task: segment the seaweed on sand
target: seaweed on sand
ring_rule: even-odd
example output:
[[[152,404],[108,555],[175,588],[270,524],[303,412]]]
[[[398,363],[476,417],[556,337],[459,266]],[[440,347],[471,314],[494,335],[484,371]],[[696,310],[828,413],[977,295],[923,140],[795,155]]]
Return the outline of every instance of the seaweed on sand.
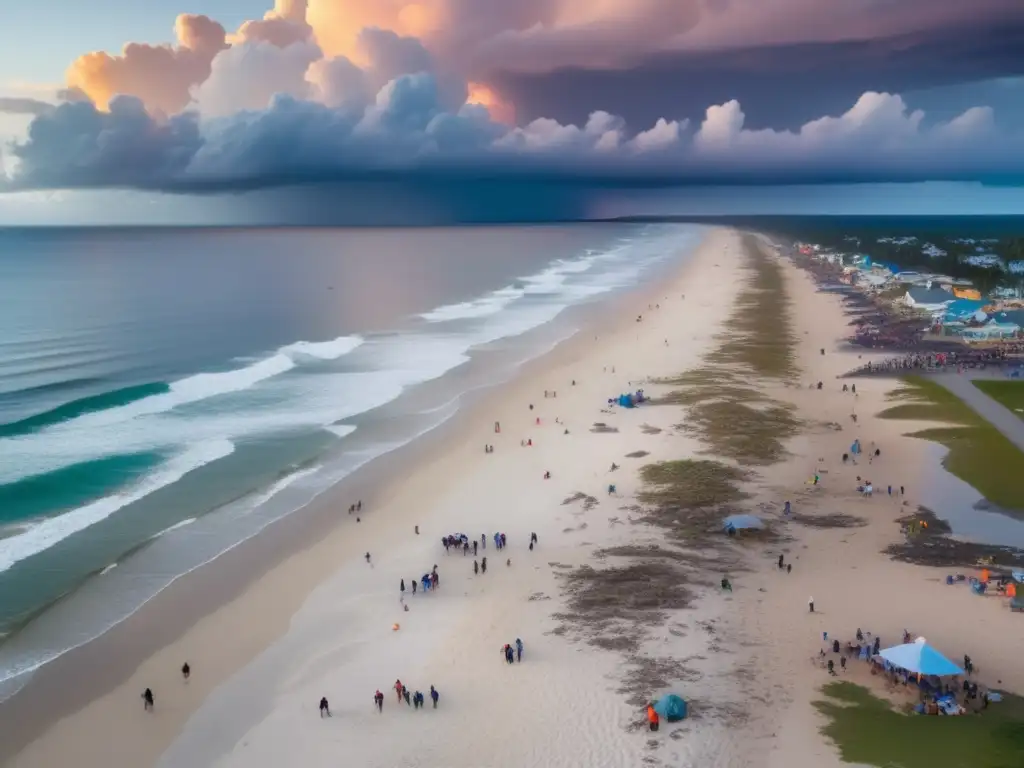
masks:
[[[707,357],[710,363],[739,365],[761,376],[776,378],[790,378],[796,373],[794,354],[795,339],[793,335],[785,282],[781,267],[766,253],[764,244],[754,235],[747,234],[742,237],[747,271],[751,273],[751,282],[738,294],[728,325],[729,330],[720,335],[721,347]]]
[[[641,468],[641,477],[646,487],[638,494],[638,498],[643,504],[674,509],[691,510],[734,503],[747,497],[739,488],[738,484],[751,479],[751,474],[743,469],[731,466],[719,461],[684,459],[650,464]]]
[[[773,403],[755,407],[740,402],[712,401],[697,404],[690,408],[688,419],[678,428],[701,437],[709,446],[709,452],[747,464],[768,465],[783,459],[787,454],[782,441],[796,433],[800,421],[794,416],[794,409],[790,404]]]
[[[640,635],[637,625],[657,626],[665,621],[666,611],[689,607],[693,595],[680,581],[683,573],[677,565],[661,560],[645,560],[598,569],[585,564],[563,575],[568,599],[565,611],[557,615],[563,620],[592,628],[600,635],[621,624],[621,631]]]

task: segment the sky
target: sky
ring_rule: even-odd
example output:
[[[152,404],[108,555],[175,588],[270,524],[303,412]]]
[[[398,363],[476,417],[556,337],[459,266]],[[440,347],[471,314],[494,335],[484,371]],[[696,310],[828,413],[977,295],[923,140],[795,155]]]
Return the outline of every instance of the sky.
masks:
[[[934,200],[1021,201],[1011,190],[1024,182],[1024,3],[1019,0],[582,0],[124,0],[37,0],[3,9],[0,37],[0,221],[71,211],[79,218],[112,194],[133,202],[120,208],[171,220],[214,209],[234,217],[244,210],[314,217],[344,203],[347,219],[384,217],[362,203],[402,193],[410,204],[446,211],[443,216],[481,218],[480,206],[530,218],[542,207],[553,219],[586,215],[611,201],[672,200],[692,207],[696,190],[742,187],[746,207],[771,200],[765,188],[829,187],[845,205],[881,185],[959,184],[960,193],[935,194]],[[811,197],[789,193],[783,198],[806,207]],[[907,206],[918,198],[892,193]]]

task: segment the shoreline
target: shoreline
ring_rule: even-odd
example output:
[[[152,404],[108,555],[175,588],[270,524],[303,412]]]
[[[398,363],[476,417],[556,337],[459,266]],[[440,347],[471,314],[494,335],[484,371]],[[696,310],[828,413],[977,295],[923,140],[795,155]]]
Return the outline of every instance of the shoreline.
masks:
[[[73,717],[124,687],[140,667],[182,642],[199,625],[243,600],[275,571],[286,568],[300,573],[301,580],[289,579],[289,594],[280,597],[296,611],[306,596],[338,566],[326,564],[315,572],[302,568],[302,561],[319,559],[308,555],[328,538],[344,537],[357,530],[352,522],[338,515],[354,497],[363,499],[367,509],[363,521],[364,534],[375,517],[372,510],[384,505],[391,492],[387,487],[389,480],[435,462],[434,454],[440,446],[465,441],[478,413],[490,411],[506,397],[505,391],[542,372],[556,361],[579,355],[588,350],[588,332],[602,334],[615,327],[624,312],[643,307],[660,295],[661,287],[656,280],[596,305],[580,307],[584,330],[523,365],[513,379],[492,385],[470,395],[470,401],[456,416],[408,444],[374,460],[315,499],[301,512],[283,517],[200,568],[181,576],[137,611],[99,637],[69,651],[40,668],[22,689],[0,705],[0,761],[13,760],[17,765],[26,746],[46,736],[57,720]],[[205,673],[202,687],[190,684],[188,708],[192,709],[233,670],[241,667],[287,629],[287,616],[278,616],[275,624],[256,637],[247,633],[247,642],[210,666],[217,674]],[[682,264],[672,267],[672,274],[685,273],[702,243],[690,246]]]
[[[100,765],[220,766],[333,765],[342,748],[353,763],[370,768],[399,765],[457,768],[602,764],[742,765],[760,768],[841,768],[837,747],[822,736],[821,687],[830,679],[815,660],[824,634],[845,641],[861,626],[894,644],[907,625],[953,659],[965,652],[977,660],[983,684],[1024,692],[1024,670],[1015,665],[1014,618],[995,597],[944,584],[945,570],[897,561],[886,550],[905,540],[900,522],[921,505],[919,491],[934,470],[931,445],[909,435],[916,423],[883,419],[893,381],[860,380],[857,395],[842,392],[837,373],[866,351],[844,345],[850,316],[840,294],[826,292],[764,237],[715,228],[662,283],[620,297],[589,317],[591,325],[480,397],[456,417],[349,486],[343,480],[302,523],[280,521],[190,579],[115,638],[41,669],[32,692],[38,704],[0,719],[0,744],[11,727],[23,743],[11,766]],[[473,576],[468,557],[438,551],[437,536],[461,530],[508,531],[511,559],[492,551],[493,574]],[[386,687],[396,675],[416,688],[438,683],[443,703],[437,712],[397,713]],[[691,704],[691,717],[647,736],[642,703],[668,691],[682,694]],[[397,601],[398,580],[428,569],[437,562],[444,582],[438,593]],[[719,519],[730,510],[759,514],[769,529],[762,535],[725,537]],[[49,697],[78,691],[75,675],[92,676],[89,700],[56,723]],[[601,408],[605,398],[641,387],[655,400],[635,410]],[[493,652],[518,635],[526,640],[526,661],[507,668]],[[358,497],[369,501],[359,530],[331,519]],[[881,452],[850,465],[838,459],[855,436]],[[750,301],[751,286],[778,301],[772,326]],[[743,258],[757,238],[771,273],[751,273]],[[145,656],[138,637],[169,628],[176,636]],[[857,661],[839,677],[870,688],[875,684]],[[137,696],[149,684],[157,694],[157,712],[144,715]],[[368,707],[374,686],[388,694],[382,718]],[[316,699],[327,694],[335,717],[317,718]],[[855,491],[863,475],[877,486],[871,499]],[[176,671],[186,657],[195,673],[185,686]],[[539,551],[523,551],[530,532],[540,532]],[[479,446],[492,439],[499,448],[486,457]],[[374,550],[372,567],[360,557],[366,545]],[[793,565],[791,573],[775,566],[780,555]],[[527,437],[538,440],[531,449],[513,445]],[[552,386],[559,397],[539,399]],[[502,436],[489,428],[500,417]]]

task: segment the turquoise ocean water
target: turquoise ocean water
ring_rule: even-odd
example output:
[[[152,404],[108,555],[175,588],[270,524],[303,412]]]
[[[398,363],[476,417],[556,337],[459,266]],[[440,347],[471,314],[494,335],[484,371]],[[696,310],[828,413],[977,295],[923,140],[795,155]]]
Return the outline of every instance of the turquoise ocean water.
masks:
[[[518,364],[574,333],[571,308],[600,301],[661,274],[699,241],[699,228],[679,224],[605,224],[538,227],[401,230],[0,229],[0,698],[16,689],[38,665],[102,633],[180,576],[290,513],[363,465],[433,428],[456,413],[464,391],[506,379]]]

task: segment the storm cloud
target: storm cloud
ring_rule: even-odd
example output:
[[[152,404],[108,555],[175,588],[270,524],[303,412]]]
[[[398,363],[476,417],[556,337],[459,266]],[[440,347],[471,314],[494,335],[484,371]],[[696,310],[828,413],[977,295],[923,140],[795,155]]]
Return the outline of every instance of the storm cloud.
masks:
[[[32,109],[28,138],[10,147],[9,189],[97,188],[116,187],[185,192],[228,191],[373,179],[480,179],[616,186],[985,179],[1014,182],[1024,170],[1024,128],[961,93],[958,110],[934,117],[911,107],[899,93],[984,82],[1024,72],[1024,2],[1009,0],[618,0],[278,0],[273,9],[231,32],[206,15],[179,15],[173,45],[127,44],[121,53],[89,52],[70,64],[65,101],[56,104],[0,102],[0,110]]]

